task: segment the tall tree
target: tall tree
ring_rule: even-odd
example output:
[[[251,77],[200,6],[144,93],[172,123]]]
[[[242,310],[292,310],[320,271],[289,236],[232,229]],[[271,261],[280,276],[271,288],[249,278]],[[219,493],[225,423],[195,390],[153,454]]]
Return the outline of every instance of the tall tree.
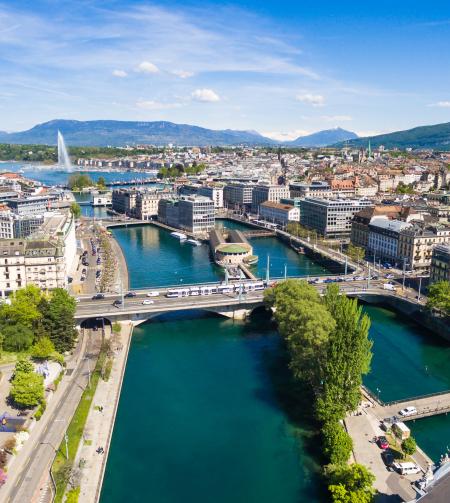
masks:
[[[44,381],[43,376],[35,373],[16,372],[11,384],[10,396],[14,403],[20,407],[28,408],[36,406],[44,400],[44,387],[43,385]]]
[[[43,323],[50,339],[58,352],[62,353],[72,349],[77,333],[75,327],[74,316],[76,308],[76,304],[73,298],[68,294],[66,290],[59,288],[53,290],[49,299],[43,299],[40,305],[40,309],[43,316]]]
[[[450,315],[450,281],[441,281],[432,284],[428,290],[428,298],[427,307],[437,309],[444,312],[448,315]]]
[[[362,383],[362,376],[368,372],[370,368],[372,342],[367,338],[370,326],[370,320],[368,316],[362,313],[362,308],[358,306],[356,299],[351,299],[339,294],[339,287],[331,284],[327,289],[324,302],[337,324],[329,337],[324,367],[324,374],[323,391],[317,401],[317,409],[318,417],[324,421],[332,418],[338,420],[344,417],[347,411],[355,410],[360,400],[360,387]]]

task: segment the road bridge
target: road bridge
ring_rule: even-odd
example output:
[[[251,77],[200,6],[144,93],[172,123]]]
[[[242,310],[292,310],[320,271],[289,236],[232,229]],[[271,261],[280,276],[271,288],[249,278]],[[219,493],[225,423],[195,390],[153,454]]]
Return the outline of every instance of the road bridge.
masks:
[[[128,298],[119,294],[108,294],[102,299],[94,300],[89,296],[80,296],[75,317],[78,323],[94,318],[106,318],[110,320],[132,320],[136,325],[161,314],[183,310],[204,310],[216,313],[234,319],[243,319],[250,314],[253,309],[263,305],[263,290],[251,291],[244,293],[235,292],[170,298],[166,296],[169,287],[141,289],[134,291],[135,296]],[[342,281],[338,283],[340,290],[343,294],[360,298],[365,300],[372,297],[389,298],[410,303],[413,308],[420,309],[420,305],[413,299],[401,299],[392,291],[383,289],[383,281],[356,280],[358,281]],[[316,278],[321,283],[313,283],[321,295],[328,284]],[[192,285],[177,285],[170,288],[186,288],[203,286],[207,283]],[[122,301],[122,304],[114,305],[114,301]]]

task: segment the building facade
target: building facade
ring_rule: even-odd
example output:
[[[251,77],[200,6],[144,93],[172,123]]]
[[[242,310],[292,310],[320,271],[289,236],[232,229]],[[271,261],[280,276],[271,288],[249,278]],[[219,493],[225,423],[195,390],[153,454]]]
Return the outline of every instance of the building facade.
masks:
[[[224,188],[217,186],[203,186],[198,189],[198,195],[204,196],[209,198],[213,200],[215,208],[223,208],[224,204]]]
[[[373,205],[371,201],[364,199],[353,200],[351,199],[333,199],[305,198],[300,203],[300,223],[305,226],[315,230],[326,237],[336,238],[343,237],[349,237],[351,233],[352,221],[355,214],[364,208]]]
[[[215,211],[214,202],[210,198],[202,196],[190,196],[179,200],[179,223],[178,227],[192,233],[196,234],[208,232],[215,227]]]
[[[378,218],[393,219],[399,217],[401,210],[401,206],[389,206],[377,206],[365,208],[354,215],[351,227],[351,243],[365,249],[368,247],[369,225],[373,219]]]
[[[138,219],[143,220],[152,220],[158,216],[159,202],[162,199],[170,198],[174,195],[160,190],[152,190],[154,191],[137,192],[135,202],[135,207],[133,211],[134,216]]]
[[[299,222],[300,218],[300,212],[299,208],[294,206],[285,204],[266,201],[260,205],[260,211],[259,213],[260,219],[265,220],[269,222],[277,224],[283,227],[287,226],[288,222]]]
[[[430,282],[432,283],[442,281],[450,281],[450,244],[448,245],[437,245],[433,247],[430,268]]]
[[[127,215],[131,215],[134,210],[136,203],[137,191],[135,190],[126,189],[120,188],[122,189],[116,189],[112,191],[112,208],[115,212],[120,213]]]
[[[252,194],[252,211],[258,214],[261,204],[267,201],[279,203],[281,198],[286,198],[290,197],[289,189],[288,186],[280,185],[255,185]]]
[[[370,253],[377,259],[388,261],[397,262],[399,257],[399,242],[400,232],[404,229],[411,227],[411,224],[398,220],[390,220],[386,218],[381,218],[377,217],[372,219],[371,223],[369,225],[368,247],[367,248]]]
[[[239,209],[244,210],[250,208],[252,201],[252,196],[254,185],[246,184],[240,183],[242,184],[228,184],[224,187],[223,196],[224,200],[224,204],[227,208],[234,209]]]

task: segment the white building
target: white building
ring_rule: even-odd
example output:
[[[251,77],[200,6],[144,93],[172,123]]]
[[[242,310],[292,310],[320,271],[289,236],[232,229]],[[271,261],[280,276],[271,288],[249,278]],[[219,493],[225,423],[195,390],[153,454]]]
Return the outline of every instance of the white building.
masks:
[[[291,205],[273,202],[271,201],[266,201],[260,205],[259,215],[260,219],[268,221],[279,225],[284,227],[290,222],[299,222],[300,218],[300,212],[299,208]]]
[[[112,193],[110,192],[103,193],[97,192],[93,192],[91,195],[91,205],[94,206],[111,206],[112,204]]]
[[[223,208],[224,204],[224,188],[216,186],[203,186],[198,189],[198,195],[207,197],[213,200],[215,208]]]
[[[252,196],[252,210],[254,213],[258,213],[261,204],[267,201],[275,202],[279,203],[281,198],[286,198],[290,197],[289,187],[281,185],[255,185],[253,189]]]
[[[392,220],[382,217],[374,217],[371,221],[368,227],[369,228],[368,243],[368,250],[377,258],[385,260],[390,260],[396,262],[398,259],[398,254],[400,231],[411,226],[411,224],[400,220]]]

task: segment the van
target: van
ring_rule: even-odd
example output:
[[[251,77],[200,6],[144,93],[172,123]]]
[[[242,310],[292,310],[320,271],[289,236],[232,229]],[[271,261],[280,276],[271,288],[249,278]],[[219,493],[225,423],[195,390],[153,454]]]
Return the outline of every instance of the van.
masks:
[[[394,462],[392,465],[395,470],[402,475],[410,475],[419,473],[422,470],[419,466],[414,463],[410,462]]]

